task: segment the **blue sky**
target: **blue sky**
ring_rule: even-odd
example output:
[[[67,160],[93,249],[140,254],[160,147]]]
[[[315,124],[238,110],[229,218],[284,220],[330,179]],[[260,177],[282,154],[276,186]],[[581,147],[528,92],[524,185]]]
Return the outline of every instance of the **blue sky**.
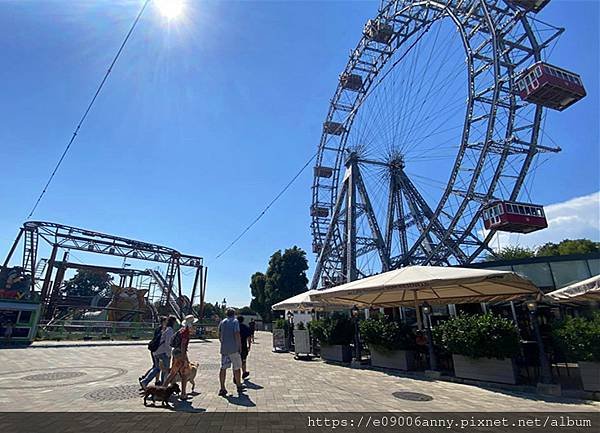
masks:
[[[187,253],[205,256],[209,270],[208,301],[227,299],[232,306],[249,303],[248,277],[255,271],[264,269],[273,250],[297,245],[310,252],[311,170],[307,170],[260,222],[237,245],[217,261],[214,257],[244,228],[316,150],[324,118],[339,75],[359,37],[365,21],[376,14],[378,2],[240,2],[188,1],[181,20],[167,22],[151,6],[143,17],[51,187],[33,218],[54,221],[171,246]],[[3,65],[0,69],[0,154],[4,162],[0,183],[0,245],[6,251],[39,192],[139,8],[141,1],[68,1],[0,0],[0,49]],[[553,1],[537,18],[568,29],[552,51],[551,62],[579,72],[586,85],[589,97],[562,113],[549,112],[544,130],[564,150],[539,168],[533,181],[534,201],[552,205],[599,191],[598,70],[599,58],[598,1]],[[597,196],[590,211],[599,206]]]

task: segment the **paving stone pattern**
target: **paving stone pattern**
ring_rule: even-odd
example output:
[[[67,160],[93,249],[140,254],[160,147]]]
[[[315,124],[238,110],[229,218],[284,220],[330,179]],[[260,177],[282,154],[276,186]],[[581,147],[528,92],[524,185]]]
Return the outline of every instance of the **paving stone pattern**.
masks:
[[[235,393],[230,370],[227,379],[230,394],[226,399],[217,395],[219,387],[218,370],[220,364],[219,345],[217,341],[193,342],[190,346],[190,359],[200,363],[194,396],[187,402],[173,401],[177,410],[192,412],[217,411],[264,412],[315,411],[497,411],[600,411],[600,402],[587,402],[575,399],[543,397],[537,395],[485,389],[469,385],[399,376],[395,373],[327,364],[319,360],[306,361],[296,360],[289,353],[271,353],[271,334],[260,332],[248,358],[250,376],[246,383],[246,392],[240,397]],[[0,411],[50,411],[54,412],[111,411],[134,411],[155,412],[166,411],[160,405],[144,407],[141,397],[137,396],[137,378],[150,367],[151,357],[145,345],[116,345],[64,347],[36,344],[26,349],[0,349]]]

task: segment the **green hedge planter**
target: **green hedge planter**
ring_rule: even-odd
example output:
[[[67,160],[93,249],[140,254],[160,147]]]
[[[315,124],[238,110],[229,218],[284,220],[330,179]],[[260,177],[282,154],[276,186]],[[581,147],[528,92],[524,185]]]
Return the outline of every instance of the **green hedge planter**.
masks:
[[[512,384],[516,384],[517,374],[513,358],[519,353],[519,340],[517,328],[511,320],[491,314],[482,315],[460,315],[442,323],[434,329],[434,340],[436,344],[452,354],[455,373],[457,377],[469,379]]]
[[[321,345],[321,357],[323,360],[347,363],[351,362],[352,358],[352,353],[351,349],[349,345],[337,345],[325,346]]]
[[[374,345],[370,345],[369,348],[371,355],[371,365],[376,367],[401,370],[406,371],[415,369],[415,352],[408,350],[390,350],[380,347]]]
[[[600,392],[600,362],[595,362],[582,361],[578,362],[580,374],[583,385],[584,390],[589,391],[596,392]]]
[[[562,351],[565,355],[568,361],[578,363],[584,390],[597,392],[600,391],[600,313],[596,313],[589,317],[579,317],[575,318],[567,317],[564,321],[553,323],[553,338],[556,344]]]
[[[517,372],[514,361],[506,358],[502,359],[490,358],[471,358],[460,355],[454,354],[452,355],[456,377],[481,381],[513,384],[517,384]]]

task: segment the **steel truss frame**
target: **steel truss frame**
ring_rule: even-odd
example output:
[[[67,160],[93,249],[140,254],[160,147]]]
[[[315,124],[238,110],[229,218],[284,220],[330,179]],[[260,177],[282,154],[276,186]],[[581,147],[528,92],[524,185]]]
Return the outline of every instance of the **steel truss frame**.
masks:
[[[535,36],[529,15],[503,0],[440,0],[436,1],[390,0],[382,6],[375,20],[393,26],[393,35],[387,43],[378,42],[364,35],[352,53],[342,76],[361,75],[362,88],[347,88],[341,79],[332,99],[326,121],[340,124],[342,129],[333,132],[324,128],[315,165],[334,168],[329,178],[315,175],[312,190],[312,206],[329,210],[327,216],[313,214],[311,225],[314,249],[318,250],[317,264],[311,287],[325,286],[355,279],[362,273],[356,266],[356,256],[377,249],[381,258],[381,270],[412,264],[468,264],[485,250],[490,251],[488,244],[495,232],[491,231],[482,239],[476,228],[484,203],[504,195],[498,188],[512,155],[519,155],[520,168],[514,177],[508,200],[516,200],[535,156],[541,152],[557,152],[561,149],[538,145],[542,108],[518,102],[515,82],[522,69],[541,58],[543,50],[562,33],[563,29],[556,28],[541,41]],[[361,106],[377,85],[380,73],[397,50],[405,48],[411,39],[428,31],[432,24],[444,17],[452,20],[460,34],[465,51],[468,76],[468,96],[460,145],[447,185],[437,205],[431,209],[401,167],[390,176],[389,195],[385,236],[381,236],[357,165],[347,165],[347,143],[354,120]],[[372,236],[366,239],[357,238],[354,224],[357,214],[366,213]],[[408,224],[415,224],[421,235],[409,246],[404,232]],[[399,230],[401,255],[391,258],[392,232]],[[481,182],[481,173],[491,160],[494,167],[491,181]],[[363,203],[356,203],[354,184]],[[402,196],[410,209],[402,209]],[[505,124],[496,121],[500,116]]]
[[[202,257],[185,254],[167,247],[56,223],[39,221],[27,221],[21,228],[3,264],[7,266],[22,239],[23,242],[22,267],[31,278],[31,290],[38,290],[47,317],[52,315],[66,269],[71,268],[82,268],[91,266],[68,263],[68,251],[74,250],[167,264],[167,270],[164,277],[157,271],[150,269],[144,271],[121,269],[123,275],[143,274],[152,276],[161,289],[161,306],[170,306],[171,312],[181,319],[183,315],[189,313],[201,316],[205,297],[207,271]],[[195,276],[190,300],[190,311],[182,311],[176,301],[176,295],[182,297],[181,267],[195,268]],[[38,248],[40,239],[52,247],[50,258],[38,260]],[[198,314],[191,307],[198,292],[200,300],[201,310]],[[65,251],[61,261],[57,260],[59,248]],[[94,268],[105,268],[91,265]]]

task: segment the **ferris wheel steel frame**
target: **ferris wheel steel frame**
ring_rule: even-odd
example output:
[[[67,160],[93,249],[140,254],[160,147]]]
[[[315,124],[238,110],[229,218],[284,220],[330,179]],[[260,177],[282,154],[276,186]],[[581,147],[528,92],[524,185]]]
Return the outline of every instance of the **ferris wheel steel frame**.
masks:
[[[392,27],[393,33],[387,41],[377,41],[364,33],[340,77],[361,76],[361,86],[349,86],[341,79],[331,101],[320,142],[315,171],[320,167],[332,167],[330,177],[315,174],[312,189],[312,209],[327,209],[327,212],[312,212],[313,249],[319,254],[311,288],[355,280],[362,273],[356,266],[356,257],[376,249],[381,260],[381,271],[412,264],[469,264],[485,250],[496,231],[482,235],[475,230],[484,204],[499,197],[498,185],[508,159],[514,155],[521,155],[520,168],[505,199],[516,201],[536,155],[541,152],[557,152],[561,149],[538,144],[543,108],[517,101],[516,81],[521,71],[531,63],[542,59],[543,50],[565,30],[550,26],[552,31],[541,40],[532,27],[531,19],[527,13],[504,0],[469,0],[425,1],[391,0],[381,7],[375,21]],[[416,44],[411,39],[424,37],[435,22],[447,18],[451,20],[459,33],[466,57],[468,95],[460,144],[447,184],[436,206],[430,207],[406,174],[401,158],[387,162],[391,173],[385,231],[381,231],[360,173],[360,164],[381,164],[381,161],[368,161],[349,151],[347,146],[353,123],[363,103],[384,79],[389,71],[382,73],[389,61],[403,48],[407,54]],[[371,237],[358,237],[354,225],[357,215],[365,215],[371,230]],[[496,160],[493,175],[488,182],[479,182],[486,161],[493,156]],[[409,246],[405,230],[408,223],[417,227],[421,235]],[[399,232],[401,255],[391,256],[392,234],[395,230]],[[474,125],[484,125],[485,133],[475,132]],[[410,209],[403,209],[402,196]],[[450,198],[458,205],[452,209]],[[362,204],[357,203],[357,194],[362,200]]]

